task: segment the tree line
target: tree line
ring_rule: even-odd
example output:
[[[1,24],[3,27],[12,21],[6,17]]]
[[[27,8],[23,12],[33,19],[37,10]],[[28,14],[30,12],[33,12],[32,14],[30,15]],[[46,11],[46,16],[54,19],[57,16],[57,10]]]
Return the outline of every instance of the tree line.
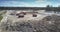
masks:
[[[46,11],[56,11],[60,12],[60,6],[56,7],[53,7],[49,5],[46,6]]]

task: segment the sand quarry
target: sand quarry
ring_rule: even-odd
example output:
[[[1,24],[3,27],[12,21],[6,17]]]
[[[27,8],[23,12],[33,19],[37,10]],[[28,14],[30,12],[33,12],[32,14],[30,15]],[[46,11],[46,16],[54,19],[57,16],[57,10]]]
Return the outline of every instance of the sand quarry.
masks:
[[[32,14],[33,13],[27,13],[26,16],[25,14],[23,18],[17,18],[19,17],[15,15],[18,13],[8,11],[3,17],[5,17],[1,20],[0,27],[1,32],[60,32],[59,28],[60,30],[60,23],[59,25],[60,21],[59,23],[60,19],[60,16],[58,15],[53,14],[47,15],[43,13],[39,14],[40,13],[36,13],[37,17],[33,17]],[[14,13],[12,16],[11,13]]]

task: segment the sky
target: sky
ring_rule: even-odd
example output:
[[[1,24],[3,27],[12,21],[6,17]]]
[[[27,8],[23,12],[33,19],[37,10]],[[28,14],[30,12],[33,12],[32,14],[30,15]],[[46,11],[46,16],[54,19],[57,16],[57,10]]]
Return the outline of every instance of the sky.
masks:
[[[0,7],[46,7],[48,5],[55,7],[58,7],[60,4],[60,0],[0,0]]]

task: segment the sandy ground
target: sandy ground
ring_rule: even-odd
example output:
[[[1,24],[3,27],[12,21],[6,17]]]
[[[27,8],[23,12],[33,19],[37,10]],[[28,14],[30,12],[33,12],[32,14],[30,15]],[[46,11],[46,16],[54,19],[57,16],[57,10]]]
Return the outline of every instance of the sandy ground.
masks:
[[[13,21],[14,22],[19,21],[23,21],[34,20],[40,20],[47,16],[48,15],[41,14],[37,14],[37,17],[32,17],[32,14],[30,14],[24,15],[24,18],[19,18],[15,15],[11,15],[9,14],[14,12],[15,11],[11,12],[13,11],[7,11],[6,15],[4,15],[2,20],[1,21],[1,22],[6,21],[9,19]]]
[[[41,15],[43,14],[37,14],[37,17],[32,17],[32,14],[30,14],[24,15],[24,18],[19,18],[15,15],[10,15],[10,12],[7,12],[6,15],[4,15],[2,20],[1,21],[0,26],[1,24],[1,23],[5,21],[5,22],[8,21],[12,21],[13,23],[16,22],[21,21],[19,22],[24,21],[33,20],[31,21],[36,20],[37,20],[37,21],[42,19],[47,16],[49,15],[43,15],[45,14]],[[51,23],[50,21],[49,23]]]
[[[23,21],[34,20],[40,20],[47,16],[48,15],[41,15],[37,14],[37,17],[33,17],[32,14],[27,14],[26,16],[25,14],[23,18],[19,18],[16,16],[12,15],[8,15],[8,17],[7,18],[11,20],[13,20],[13,22],[19,21]]]
[[[14,13],[14,11],[7,11],[6,15],[4,15],[2,20],[1,21],[1,22],[6,21],[9,19],[13,21],[14,22],[19,21],[23,21],[34,20],[40,20],[49,15],[53,14],[55,13],[45,13],[45,12],[41,14],[42,13],[38,14],[37,13],[37,17],[32,17],[32,14],[23,15],[25,16],[23,18],[19,18],[15,15],[10,15],[10,13]]]

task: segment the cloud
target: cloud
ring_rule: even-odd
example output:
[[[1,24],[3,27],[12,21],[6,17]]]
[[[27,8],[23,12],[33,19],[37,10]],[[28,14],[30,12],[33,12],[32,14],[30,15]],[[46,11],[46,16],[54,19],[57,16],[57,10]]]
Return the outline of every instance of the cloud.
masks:
[[[46,2],[48,0],[36,0],[36,2]]]
[[[2,2],[0,3],[1,5],[0,6],[12,6],[14,7],[19,6],[17,7],[21,6],[19,7],[23,6],[27,6],[29,4],[25,2],[15,1],[4,1],[6,2]]]
[[[46,5],[49,5],[58,6],[60,3],[58,4],[59,3],[55,3],[47,2],[47,0],[37,0],[34,2],[30,2],[18,1],[8,1],[0,2],[0,6],[4,6],[13,7],[46,7]]]
[[[41,3],[42,4],[37,3],[33,3],[35,2],[31,3],[24,2],[16,1],[4,1],[6,2],[2,2],[0,3],[1,5],[0,6],[5,6],[12,7],[10,6],[15,7],[42,7],[42,5],[45,6],[45,5]]]

